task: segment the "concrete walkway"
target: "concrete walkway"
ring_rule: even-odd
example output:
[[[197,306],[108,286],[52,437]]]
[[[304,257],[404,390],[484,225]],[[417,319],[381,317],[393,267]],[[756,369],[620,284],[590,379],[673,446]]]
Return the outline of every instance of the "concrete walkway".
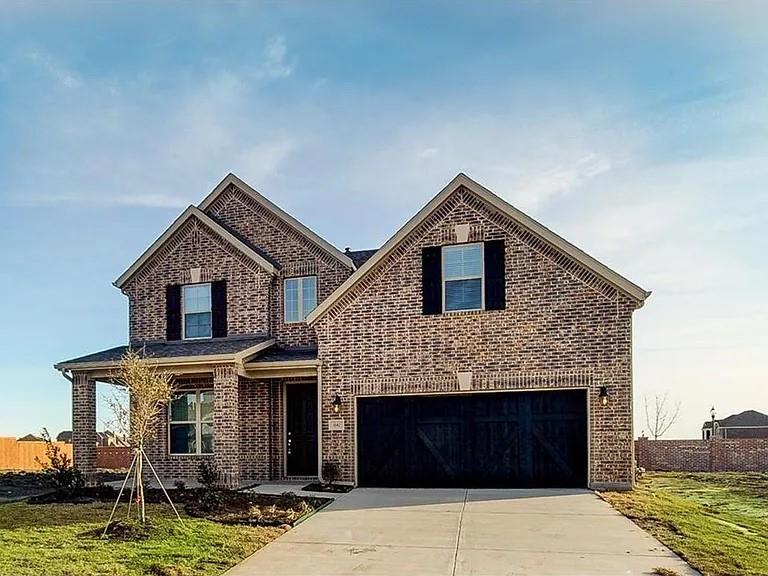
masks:
[[[379,575],[408,574],[449,576],[468,575],[594,575],[651,574],[656,567],[672,568],[681,576],[698,574],[674,554],[591,492],[584,490],[466,490],[358,489],[342,497],[294,529],[288,532],[228,572],[228,576],[286,575]]]

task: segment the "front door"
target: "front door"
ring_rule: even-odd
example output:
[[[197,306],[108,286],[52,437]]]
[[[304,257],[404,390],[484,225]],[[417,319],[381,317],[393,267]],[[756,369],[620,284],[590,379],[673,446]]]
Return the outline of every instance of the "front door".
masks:
[[[286,430],[287,476],[310,476],[314,477],[318,475],[317,432],[317,386],[314,382],[305,384],[286,384]]]

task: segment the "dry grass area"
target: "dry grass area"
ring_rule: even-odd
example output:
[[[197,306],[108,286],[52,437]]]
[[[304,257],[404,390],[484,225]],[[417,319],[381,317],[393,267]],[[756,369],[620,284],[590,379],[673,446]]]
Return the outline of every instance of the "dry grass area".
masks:
[[[668,546],[706,576],[768,576],[768,473],[651,473],[646,475],[633,492],[606,492],[601,495],[617,509]]]

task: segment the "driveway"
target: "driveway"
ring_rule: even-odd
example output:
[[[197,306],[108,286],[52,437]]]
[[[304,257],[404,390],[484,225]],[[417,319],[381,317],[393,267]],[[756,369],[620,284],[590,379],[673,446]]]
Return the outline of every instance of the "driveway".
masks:
[[[651,574],[656,567],[672,568],[681,576],[698,574],[669,550],[591,492],[584,490],[355,489],[229,571],[227,576],[286,575],[379,575],[408,574],[449,576],[468,575],[588,575]]]

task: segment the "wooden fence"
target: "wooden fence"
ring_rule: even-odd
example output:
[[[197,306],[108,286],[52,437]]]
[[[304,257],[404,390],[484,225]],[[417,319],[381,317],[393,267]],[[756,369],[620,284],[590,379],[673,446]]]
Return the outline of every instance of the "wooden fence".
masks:
[[[42,466],[36,459],[46,463],[46,443],[41,441],[28,441],[21,442],[11,437],[0,437],[0,470],[33,471],[41,470]],[[127,468],[130,464],[132,455],[130,447],[113,447],[97,446],[96,468],[110,470]],[[61,442],[53,442],[65,454],[72,458],[73,452],[72,444]]]

